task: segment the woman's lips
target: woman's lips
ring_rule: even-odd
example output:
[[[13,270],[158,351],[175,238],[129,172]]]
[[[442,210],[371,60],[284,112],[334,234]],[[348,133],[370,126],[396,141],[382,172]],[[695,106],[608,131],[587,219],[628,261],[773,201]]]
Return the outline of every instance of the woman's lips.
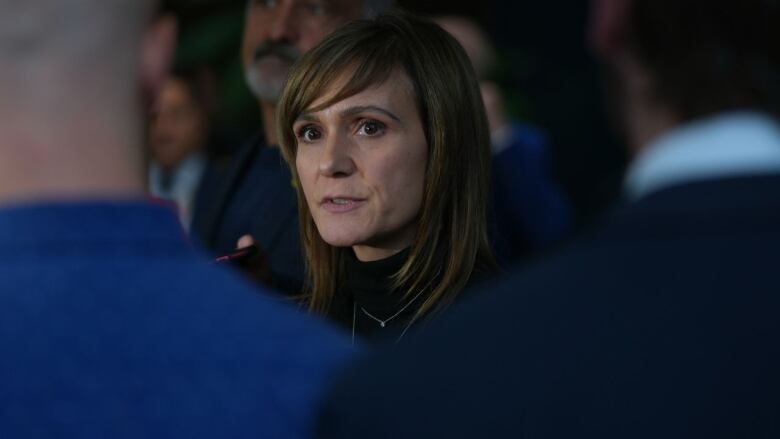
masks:
[[[366,203],[365,199],[352,198],[348,197],[325,197],[321,203],[322,208],[326,211],[332,213],[344,213],[353,211],[361,207]]]

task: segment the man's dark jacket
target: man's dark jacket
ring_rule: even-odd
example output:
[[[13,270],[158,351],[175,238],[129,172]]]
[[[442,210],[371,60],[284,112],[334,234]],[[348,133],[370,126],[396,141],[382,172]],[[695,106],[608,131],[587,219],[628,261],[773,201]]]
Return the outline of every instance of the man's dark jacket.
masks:
[[[237,151],[223,174],[217,188],[210,191],[210,199],[199,204],[194,215],[192,230],[193,239],[215,256],[225,255],[234,251],[240,237],[250,234],[261,250],[273,277],[273,286],[290,293],[300,293],[303,280],[303,259],[299,236],[297,205],[297,196],[293,187],[291,174],[278,148],[266,146],[261,132],[242,148]]]
[[[647,196],[615,213],[604,226],[557,256],[481,289],[474,298],[403,344],[365,360],[344,373],[321,414],[320,437],[421,438],[425,437],[608,438],[748,438],[780,438],[780,174],[703,181],[670,187]]]

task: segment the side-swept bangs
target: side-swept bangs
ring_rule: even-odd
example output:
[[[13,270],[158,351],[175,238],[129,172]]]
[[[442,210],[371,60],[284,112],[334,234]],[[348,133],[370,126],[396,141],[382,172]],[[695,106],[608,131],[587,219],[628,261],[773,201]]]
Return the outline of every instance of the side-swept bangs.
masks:
[[[357,39],[352,33],[340,32],[327,39],[304,55],[294,67],[286,83],[285,90],[278,107],[277,120],[279,138],[283,146],[296,144],[292,126],[296,119],[305,112],[316,112],[371,87],[381,86],[399,67],[407,73],[405,58],[408,54],[403,50],[400,38],[383,33],[381,28],[372,32],[363,34]],[[315,107],[310,106],[337,85],[342,87],[326,101]],[[355,27],[361,24],[372,23],[368,19],[354,22]],[[417,97],[419,107],[419,94],[415,93]],[[413,81],[416,93],[417,84]]]

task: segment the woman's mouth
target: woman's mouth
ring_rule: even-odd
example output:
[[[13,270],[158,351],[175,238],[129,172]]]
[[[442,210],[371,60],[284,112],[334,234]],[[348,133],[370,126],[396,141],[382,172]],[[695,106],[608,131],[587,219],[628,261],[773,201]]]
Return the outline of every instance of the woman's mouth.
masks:
[[[359,208],[365,204],[367,200],[358,198],[346,197],[340,197],[325,197],[321,203],[323,209],[331,213],[343,213],[350,212]]]

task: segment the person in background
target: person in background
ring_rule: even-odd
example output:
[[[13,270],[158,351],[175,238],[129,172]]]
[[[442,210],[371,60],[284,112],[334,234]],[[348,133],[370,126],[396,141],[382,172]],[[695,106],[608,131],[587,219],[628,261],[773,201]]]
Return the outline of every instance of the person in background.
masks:
[[[544,134],[535,126],[511,118],[506,112],[503,95],[497,83],[490,79],[496,63],[495,51],[487,35],[478,25],[465,17],[451,16],[436,17],[434,21],[456,38],[469,56],[478,78],[491,130],[492,160],[491,215],[493,248],[500,262],[504,266],[524,260],[549,248],[563,239],[571,229],[573,216],[568,202],[552,175],[549,143]]]
[[[148,174],[149,191],[153,196],[174,202],[177,207],[182,224],[188,231],[191,225],[192,215],[198,204],[213,187],[217,172],[212,165],[210,156],[211,128],[211,102],[207,71],[174,70],[164,82],[151,110],[148,142],[150,159]]]
[[[780,281],[776,273],[780,254],[780,64],[780,2],[762,0],[598,0],[592,2],[590,41],[609,73],[608,84],[634,158],[625,181],[625,203],[604,224],[557,255],[479,289],[479,294],[395,349],[375,353],[344,371],[321,413],[319,437],[421,438],[425,437],[772,438],[780,437],[780,343]]]
[[[490,177],[489,129],[478,86],[467,56],[455,40],[434,23],[408,15],[399,14],[352,22],[324,39],[294,66],[280,101],[278,119],[280,145],[296,182],[302,238],[307,260],[310,310],[332,317],[355,335],[375,340],[400,341],[415,323],[440,312],[460,297],[464,288],[495,269],[487,233],[487,199]]]
[[[141,0],[40,0],[33,2],[0,0],[0,8],[14,13],[0,15],[0,211],[0,438],[40,437],[119,438],[144,437],[232,437],[309,438],[316,404],[335,367],[352,355],[348,341],[326,325],[285,306],[194,252],[186,240],[174,211],[149,202],[145,193],[143,153],[144,140],[140,84],[148,94],[160,88],[175,38],[175,24],[164,16],[149,26],[154,2]]]
[[[242,50],[242,58],[248,83],[260,106],[263,128],[245,147],[238,150],[209,202],[194,213],[193,235],[200,244],[216,255],[231,253],[243,236],[242,246],[254,243],[258,247],[267,266],[262,269],[271,272],[271,285],[289,294],[299,294],[302,288],[304,268],[299,236],[295,190],[291,184],[292,178],[280,155],[274,125],[274,116],[278,99],[291,66],[299,57],[332,31],[351,20],[370,15],[387,7],[389,0],[293,0],[263,1],[249,0],[247,4]]]

